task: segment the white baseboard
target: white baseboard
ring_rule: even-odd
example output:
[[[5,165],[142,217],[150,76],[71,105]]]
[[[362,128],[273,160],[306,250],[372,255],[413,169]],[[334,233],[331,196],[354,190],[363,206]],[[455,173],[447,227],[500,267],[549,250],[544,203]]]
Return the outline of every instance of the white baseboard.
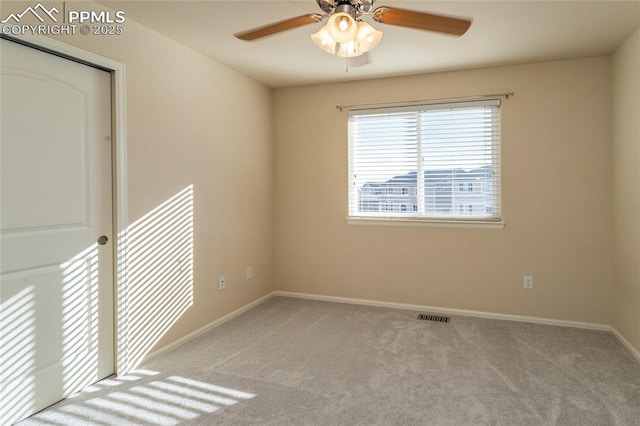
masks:
[[[604,331],[611,331],[611,326],[604,324],[582,322],[535,317],[493,313],[487,312],[419,305],[391,302],[386,302],[364,299],[360,299],[312,294],[281,291],[274,291],[270,295],[334,302],[382,307],[434,313],[465,316],[483,318],[543,324],[586,329]]]
[[[200,328],[167,345],[160,348],[148,354],[143,360],[141,364],[145,363],[182,345],[214,328],[219,326],[237,316],[245,312],[262,303],[272,297],[273,297],[273,293],[267,294],[223,316]]]
[[[633,346],[615,327],[611,326],[611,330],[614,336],[632,353],[639,362],[640,362],[640,351]]]
[[[274,291],[223,316],[177,340],[147,355],[143,362],[147,362],[182,345],[195,338],[245,312],[273,297],[278,296],[323,301],[341,303],[363,305],[435,313],[493,319],[524,322],[560,326],[611,332],[640,362],[640,352],[612,326],[603,324],[573,321],[487,312],[420,305],[352,298],[283,291]]]

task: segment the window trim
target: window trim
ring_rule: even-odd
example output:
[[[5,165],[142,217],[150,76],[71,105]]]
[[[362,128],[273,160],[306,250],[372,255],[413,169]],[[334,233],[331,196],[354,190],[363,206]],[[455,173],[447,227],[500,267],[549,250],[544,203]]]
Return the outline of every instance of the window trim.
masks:
[[[504,219],[502,183],[502,141],[501,130],[498,134],[497,146],[499,151],[496,159],[500,173],[500,178],[494,184],[498,186],[498,208],[501,213],[497,218],[475,218],[445,217],[445,218],[417,216],[370,216],[350,215],[351,194],[349,189],[349,196],[347,202],[347,212],[346,223],[350,225],[385,226],[429,227],[442,228],[467,228],[490,229],[504,229],[507,223]],[[503,102],[497,97],[480,100],[467,100],[408,105],[383,108],[387,110],[414,110],[420,108],[425,110],[445,108],[462,104],[486,104],[490,102],[495,102],[500,110]],[[501,113],[497,114],[498,130],[502,128]],[[348,168],[351,173],[351,156],[349,152],[348,157]],[[351,145],[348,135],[347,140],[347,148],[350,153]],[[480,193],[485,194],[485,185],[482,185]],[[353,109],[349,112],[365,111],[363,109]],[[476,185],[472,185],[475,191]],[[412,212],[407,210],[408,214]]]
[[[390,217],[361,217],[353,216],[345,218],[346,224],[351,225],[380,226],[395,226],[418,227],[441,228],[462,228],[491,229],[502,230],[506,225],[505,220],[493,221],[468,219],[460,220],[445,220],[412,218]]]

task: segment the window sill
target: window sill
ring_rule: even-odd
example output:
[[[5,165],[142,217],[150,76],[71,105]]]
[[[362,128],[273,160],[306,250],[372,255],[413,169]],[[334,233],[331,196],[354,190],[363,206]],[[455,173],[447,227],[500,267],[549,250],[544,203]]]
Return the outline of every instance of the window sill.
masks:
[[[394,226],[417,227],[452,228],[465,228],[488,229],[504,229],[506,222],[502,221],[461,220],[448,220],[426,219],[404,218],[391,218],[369,217],[348,217],[346,220],[347,224],[352,225]]]

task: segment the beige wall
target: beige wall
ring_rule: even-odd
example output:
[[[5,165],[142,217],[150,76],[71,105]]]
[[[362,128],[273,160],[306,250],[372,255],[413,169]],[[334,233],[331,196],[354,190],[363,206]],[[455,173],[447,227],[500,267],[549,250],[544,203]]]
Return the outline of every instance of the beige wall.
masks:
[[[609,57],[575,60],[276,90],[274,94],[275,149],[274,154],[275,289],[279,290],[417,304],[608,324],[611,320],[612,292],[611,61]],[[504,230],[387,227],[347,225],[347,114],[336,111],[335,105],[453,97],[513,91],[516,96],[503,103],[502,119],[503,213],[507,224]],[[524,274],[535,275],[535,290],[523,290],[522,283]]]
[[[614,275],[613,326],[640,352],[640,163],[640,28],[613,55],[613,158],[614,170],[613,174],[614,194]]]
[[[128,222],[133,223],[188,186],[194,185],[194,261],[193,304],[164,335],[155,347],[159,348],[188,334],[220,317],[257,299],[272,290],[272,276],[271,103],[271,90],[212,60],[128,19],[122,36],[77,35],[61,38],[65,42],[126,64],[126,102],[128,173]],[[152,329],[156,320],[171,310],[162,308],[136,317],[148,317],[138,330]],[[100,10],[96,3],[66,3],[67,10]],[[228,287],[222,292],[217,291],[217,277],[225,274]],[[254,267],[254,280],[246,280],[245,268],[250,265]],[[148,350],[146,343],[129,343]],[[153,288],[138,290],[153,293]],[[21,11],[25,6],[12,4]]]

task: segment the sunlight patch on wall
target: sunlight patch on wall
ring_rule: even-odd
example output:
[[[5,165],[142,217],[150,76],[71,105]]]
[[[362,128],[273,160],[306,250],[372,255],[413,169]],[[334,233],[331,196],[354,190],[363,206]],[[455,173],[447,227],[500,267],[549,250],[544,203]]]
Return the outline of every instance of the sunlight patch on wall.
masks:
[[[98,245],[92,244],[63,263],[3,274],[0,303],[0,423],[11,423],[96,381],[110,372],[99,356],[105,342],[111,344],[111,327],[99,326],[101,303],[99,280]],[[193,302],[193,187],[189,186],[154,210],[128,227],[125,233],[126,265],[119,264],[119,272],[126,274],[124,297],[118,297],[119,329],[118,352],[125,371],[140,363],[151,349]]]
[[[121,254],[127,260],[119,263],[119,281],[127,287],[118,289],[121,295],[118,299],[119,328],[118,333],[118,369],[120,373],[125,372],[138,365],[166,332],[193,303],[193,184],[186,188],[129,226],[119,237]]]

